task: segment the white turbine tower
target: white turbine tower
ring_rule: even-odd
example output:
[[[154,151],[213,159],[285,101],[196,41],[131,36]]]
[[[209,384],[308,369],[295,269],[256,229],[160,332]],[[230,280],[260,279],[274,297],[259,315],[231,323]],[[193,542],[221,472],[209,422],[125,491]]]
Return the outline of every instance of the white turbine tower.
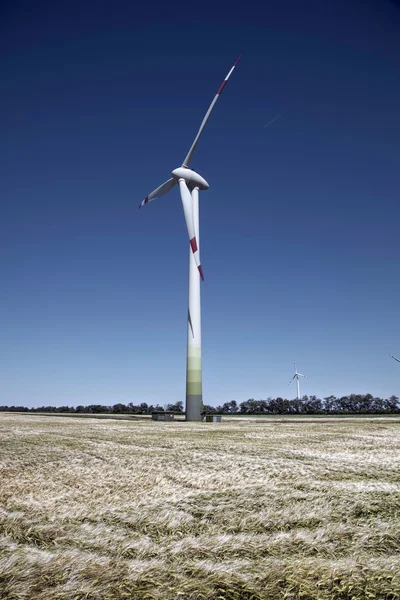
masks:
[[[400,359],[399,359],[392,355],[388,355],[398,362],[400,362]]]
[[[140,204],[139,208],[151,201],[164,195],[178,184],[190,243],[189,270],[189,293],[187,349],[186,386],[186,420],[193,421],[200,421],[203,407],[202,394],[201,324],[200,285],[200,276],[204,280],[199,251],[199,191],[209,189],[207,181],[197,173],[189,168],[195,149],[209,117],[226,83],[239,61],[242,54],[237,59],[222,83],[204,117],[197,134],[181,166],[172,172],[172,177],[148,195]]]
[[[290,385],[293,380],[296,379],[297,387],[297,399],[300,400],[300,388],[299,379],[300,377],[304,377],[307,378],[307,376],[297,372],[296,365],[295,361],[294,364],[294,375],[290,381],[289,384]]]

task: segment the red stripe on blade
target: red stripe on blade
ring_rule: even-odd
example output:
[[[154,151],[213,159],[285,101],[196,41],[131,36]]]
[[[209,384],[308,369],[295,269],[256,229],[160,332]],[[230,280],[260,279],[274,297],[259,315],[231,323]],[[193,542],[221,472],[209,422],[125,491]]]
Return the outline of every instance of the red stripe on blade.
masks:
[[[147,196],[144,201],[144,204],[148,203],[149,198],[147,197],[149,196]]]
[[[219,89],[217,92],[217,95],[221,94],[222,91],[227,82],[227,80],[224,80]]]
[[[198,268],[200,275],[202,280],[204,281],[204,277],[203,272],[201,265],[199,265]]]
[[[195,237],[193,237],[190,241],[190,245],[194,254],[196,252],[198,251],[197,242]]]
[[[234,64],[234,66],[236,66],[240,60],[243,55],[243,51],[236,60]]]

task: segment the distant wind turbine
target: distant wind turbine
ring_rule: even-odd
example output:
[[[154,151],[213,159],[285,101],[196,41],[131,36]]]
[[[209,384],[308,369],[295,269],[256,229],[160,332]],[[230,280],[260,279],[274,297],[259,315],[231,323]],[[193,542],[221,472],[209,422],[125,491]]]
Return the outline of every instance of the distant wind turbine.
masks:
[[[307,376],[297,372],[296,365],[295,361],[294,363],[294,375],[292,379],[290,380],[289,385],[290,385],[293,380],[296,379],[297,387],[297,399],[300,400],[300,390],[299,379],[300,377],[304,377],[307,378]]]
[[[388,355],[398,362],[400,362],[400,359],[399,359],[392,355]]]

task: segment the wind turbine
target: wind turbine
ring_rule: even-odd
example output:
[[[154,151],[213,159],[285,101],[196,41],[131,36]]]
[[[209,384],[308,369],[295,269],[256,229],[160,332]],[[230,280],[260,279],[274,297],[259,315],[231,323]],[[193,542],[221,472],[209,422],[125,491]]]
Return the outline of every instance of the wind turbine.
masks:
[[[202,374],[201,331],[200,277],[204,280],[199,251],[199,191],[208,189],[209,185],[205,179],[196,172],[189,168],[195,149],[210,115],[228,80],[242,56],[242,53],[235,62],[220,86],[204,117],[196,136],[181,166],[172,171],[172,177],[165,182],[148,195],[140,204],[139,208],[157,198],[164,196],[177,184],[179,187],[190,244],[189,257],[189,283],[187,349],[186,384],[186,421],[201,421],[203,408],[202,393]]]
[[[399,359],[392,355],[388,355],[398,362],[400,362],[400,359]]]
[[[296,379],[297,387],[297,399],[300,400],[300,388],[299,379],[300,377],[304,377],[307,378],[307,376],[297,372],[296,365],[295,361],[294,364],[294,375],[292,379],[290,380],[289,385],[295,379]]]

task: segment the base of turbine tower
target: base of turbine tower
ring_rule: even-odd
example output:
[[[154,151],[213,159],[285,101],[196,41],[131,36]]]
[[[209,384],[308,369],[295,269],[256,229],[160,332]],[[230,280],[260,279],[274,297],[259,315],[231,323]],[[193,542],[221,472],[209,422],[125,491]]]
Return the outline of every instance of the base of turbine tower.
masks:
[[[186,421],[200,421],[204,419],[203,410],[203,406],[202,395],[186,395]]]

